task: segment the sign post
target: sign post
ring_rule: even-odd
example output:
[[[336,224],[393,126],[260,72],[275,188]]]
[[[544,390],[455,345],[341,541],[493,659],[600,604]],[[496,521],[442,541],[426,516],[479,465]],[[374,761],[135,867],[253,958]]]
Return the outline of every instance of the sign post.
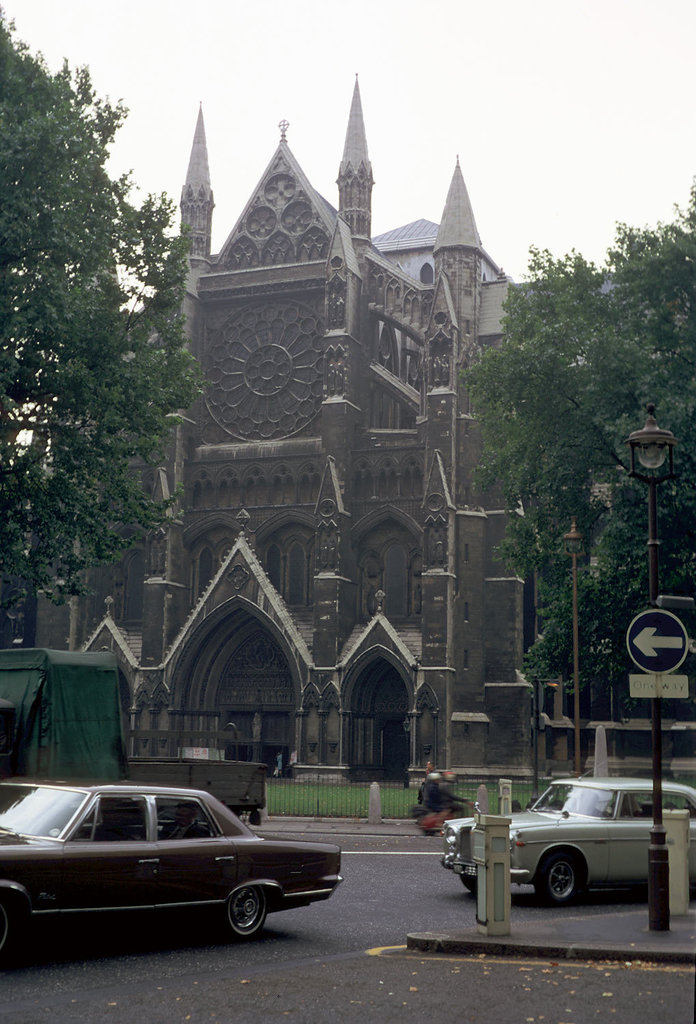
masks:
[[[668,855],[662,812],[662,774],[661,697],[688,697],[688,676],[671,675],[685,660],[689,646],[688,635],[682,622],[672,613],[660,608],[652,608],[635,616],[628,628],[626,640],[629,657],[643,673],[630,675],[630,694],[634,697],[650,697],[652,702],[653,788],[653,809],[654,817],[649,849],[649,913],[651,930],[669,930],[669,878]]]

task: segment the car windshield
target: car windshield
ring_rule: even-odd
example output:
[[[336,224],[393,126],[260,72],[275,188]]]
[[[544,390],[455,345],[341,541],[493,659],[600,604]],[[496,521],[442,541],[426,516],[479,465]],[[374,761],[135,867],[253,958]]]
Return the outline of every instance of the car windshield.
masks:
[[[558,783],[550,786],[542,795],[533,806],[533,811],[548,812],[564,812],[599,818],[606,818],[612,815],[615,802],[615,791],[608,789],[602,789],[571,784]]]
[[[0,832],[6,832],[32,836],[58,837],[86,798],[86,793],[76,790],[30,785],[0,785]]]

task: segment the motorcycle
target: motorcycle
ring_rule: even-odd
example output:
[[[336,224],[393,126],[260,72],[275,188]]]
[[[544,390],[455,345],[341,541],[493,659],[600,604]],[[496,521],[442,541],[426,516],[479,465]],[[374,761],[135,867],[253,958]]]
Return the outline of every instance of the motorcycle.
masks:
[[[470,801],[460,800],[455,798],[451,804],[439,811],[434,811],[427,808],[422,804],[416,804],[412,810],[412,814],[420,831],[427,835],[436,835],[441,834],[446,821],[464,816],[468,813],[473,813],[473,805]]]

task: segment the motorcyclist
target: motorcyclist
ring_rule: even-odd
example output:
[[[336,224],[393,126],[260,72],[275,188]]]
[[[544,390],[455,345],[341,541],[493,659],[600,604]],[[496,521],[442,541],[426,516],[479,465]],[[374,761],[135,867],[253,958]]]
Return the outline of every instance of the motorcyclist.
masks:
[[[418,818],[418,825],[426,833],[439,831],[446,820],[454,816],[458,808],[466,807],[469,802],[458,798],[454,794],[451,787],[456,778],[453,772],[448,771],[444,773],[432,772],[427,776],[423,793],[423,802],[424,814]]]
[[[456,809],[469,807],[471,802],[456,797],[453,791],[452,786],[456,784],[456,776],[454,772],[448,770],[442,773],[442,779],[439,785],[441,804],[442,802],[442,809],[450,813]]]
[[[440,773],[434,771],[429,773],[426,779],[423,792],[423,805],[428,813],[439,814],[444,808],[441,790],[441,785],[442,777]]]

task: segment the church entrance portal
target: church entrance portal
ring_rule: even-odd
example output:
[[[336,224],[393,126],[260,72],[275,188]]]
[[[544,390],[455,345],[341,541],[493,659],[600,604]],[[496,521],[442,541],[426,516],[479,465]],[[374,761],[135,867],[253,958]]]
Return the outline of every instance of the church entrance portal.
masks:
[[[387,661],[380,659],[371,664],[362,674],[355,687],[352,710],[351,766],[355,775],[359,776],[366,772],[378,773],[382,778],[403,779],[409,767],[409,737],[405,727],[409,710],[407,689],[398,671]]]
[[[230,734],[225,749],[225,758],[264,762],[272,771],[276,766],[276,758],[280,752],[284,765],[288,763],[292,742],[295,713],[294,687],[286,660],[278,646],[264,630],[256,629],[241,642],[221,669],[216,702],[221,711],[221,726]]]

